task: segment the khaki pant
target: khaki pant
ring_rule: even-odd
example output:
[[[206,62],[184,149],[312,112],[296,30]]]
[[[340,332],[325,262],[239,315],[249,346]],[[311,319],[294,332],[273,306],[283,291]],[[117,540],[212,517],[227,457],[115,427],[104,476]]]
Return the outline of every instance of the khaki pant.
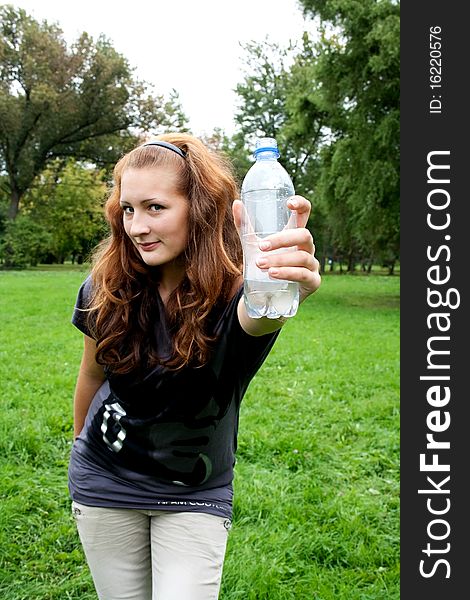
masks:
[[[230,520],[204,513],[157,511],[89,507],[73,502],[72,508],[81,541],[97,592],[100,600],[216,600],[218,597]]]

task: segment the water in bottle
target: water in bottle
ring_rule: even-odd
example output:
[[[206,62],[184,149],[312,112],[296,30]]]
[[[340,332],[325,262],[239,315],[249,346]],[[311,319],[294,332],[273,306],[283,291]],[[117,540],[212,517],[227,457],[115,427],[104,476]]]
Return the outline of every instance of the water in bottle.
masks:
[[[254,154],[256,160],[245,176],[241,190],[241,199],[243,203],[242,222],[242,242],[244,258],[244,298],[248,315],[253,318],[267,317],[273,319],[292,316],[296,314],[299,302],[299,288],[296,282],[271,279],[267,271],[260,270],[255,261],[262,253],[258,245],[265,237],[291,227],[296,227],[296,215],[287,208],[287,199],[295,194],[293,184],[287,172],[278,161],[279,153],[276,140],[272,138],[259,138],[256,143]],[[283,252],[290,250],[282,248],[271,252]]]

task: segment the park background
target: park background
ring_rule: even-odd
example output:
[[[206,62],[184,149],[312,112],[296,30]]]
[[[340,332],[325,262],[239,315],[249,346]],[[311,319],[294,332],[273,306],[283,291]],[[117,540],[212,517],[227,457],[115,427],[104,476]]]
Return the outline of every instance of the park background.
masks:
[[[220,599],[391,599],[399,597],[398,535],[399,223],[399,3],[388,0],[302,0],[296,5],[309,25],[302,36],[285,46],[267,38],[245,43],[232,133],[218,127],[200,136],[212,149],[225,153],[233,162],[240,182],[250,165],[255,136],[275,136],[281,150],[281,162],[292,176],[297,193],[312,200],[311,228],[322,267],[323,285],[290,322],[249,390],[243,404],[235,485],[234,527],[231,533]],[[89,252],[107,232],[101,212],[113,165],[121,154],[148,136],[169,130],[192,131],[177,89],[162,95],[154,85],[137,78],[132,65],[105,34],[97,38],[84,33],[71,43],[65,40],[59,23],[40,21],[18,7],[0,4],[0,277],[2,414],[0,418],[0,591],[7,600],[95,597],[69,510],[66,471],[72,436],[72,399],[82,342],[69,323],[76,293],[88,271]]]

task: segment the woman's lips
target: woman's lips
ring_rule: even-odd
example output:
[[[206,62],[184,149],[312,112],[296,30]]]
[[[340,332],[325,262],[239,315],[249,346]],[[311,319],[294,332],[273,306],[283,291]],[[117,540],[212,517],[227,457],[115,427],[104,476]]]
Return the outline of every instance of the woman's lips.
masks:
[[[141,243],[138,244],[140,249],[145,252],[149,252],[154,250],[160,243],[158,240],[157,242]]]

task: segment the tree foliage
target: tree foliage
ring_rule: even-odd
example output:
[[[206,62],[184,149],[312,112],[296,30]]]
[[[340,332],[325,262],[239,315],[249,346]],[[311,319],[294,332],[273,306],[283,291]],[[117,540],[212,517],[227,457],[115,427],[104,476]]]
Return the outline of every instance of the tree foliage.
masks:
[[[260,136],[275,137],[281,152],[280,161],[289,172],[299,193],[312,193],[308,183],[312,178],[309,174],[315,166],[317,146],[322,135],[322,115],[319,110],[315,124],[309,123],[310,130],[300,127],[295,118],[297,90],[305,85],[304,76],[290,67],[295,51],[294,45],[284,49],[267,39],[259,43],[250,43],[245,46],[246,56],[246,73],[244,82],[239,84],[236,89],[241,101],[235,119],[241,128],[235,138],[239,145],[243,144],[254,149],[254,140]]]
[[[318,21],[318,37],[311,39],[305,32],[301,47],[285,51],[267,42],[247,46],[249,68],[244,81],[236,88],[241,100],[237,120],[246,139],[254,135],[271,135],[277,139],[283,156],[281,161],[293,177],[296,191],[314,200],[313,220],[317,247],[324,260],[328,256],[348,261],[350,269],[356,260],[369,263],[373,260],[387,262],[392,265],[398,256],[399,240],[399,4],[390,0],[301,0],[305,15]]]
[[[24,10],[5,5],[0,8],[0,169],[7,174],[7,191],[9,195],[9,216],[12,220],[17,216],[21,199],[50,161],[58,157],[73,157],[102,165],[114,163],[125,150],[135,144],[139,130],[157,131],[163,128],[184,128],[186,121],[175,92],[168,100],[155,94],[149,85],[135,79],[127,60],[115,50],[104,36],[95,41],[86,33],[82,33],[75,43],[68,47],[58,26],[45,21],[40,23],[28,16]]]
[[[36,185],[30,189],[24,199],[24,212],[34,217],[35,221],[52,233],[46,262],[61,262],[70,257],[74,260],[82,261],[96,244],[105,236],[107,229],[104,218],[103,205],[107,193],[106,172],[79,163],[73,159],[69,159],[64,163],[57,161],[44,171]]]
[[[35,185],[27,191],[22,200],[22,210],[16,219],[7,221],[0,250],[0,256],[6,266],[22,267],[41,263],[62,263],[68,258],[81,263],[86,259],[94,246],[103,238],[107,231],[102,208],[106,193],[106,172],[80,163],[71,158],[64,161],[57,159],[35,180]]]
[[[36,265],[47,254],[52,238],[51,234],[41,225],[34,220],[31,216],[20,214],[18,218],[7,222],[0,241],[0,258],[4,266],[19,268]]]
[[[368,260],[376,259],[393,266],[399,252],[399,46],[399,4],[390,0],[301,0],[306,15],[319,17],[322,22],[320,39],[316,46],[316,56],[312,70],[317,86],[315,104],[325,111],[333,139],[322,151],[322,165],[318,188],[319,195],[325,202],[331,234],[331,245],[348,256],[350,263],[355,255]],[[315,108],[311,113],[307,110],[304,118],[314,120]]]

